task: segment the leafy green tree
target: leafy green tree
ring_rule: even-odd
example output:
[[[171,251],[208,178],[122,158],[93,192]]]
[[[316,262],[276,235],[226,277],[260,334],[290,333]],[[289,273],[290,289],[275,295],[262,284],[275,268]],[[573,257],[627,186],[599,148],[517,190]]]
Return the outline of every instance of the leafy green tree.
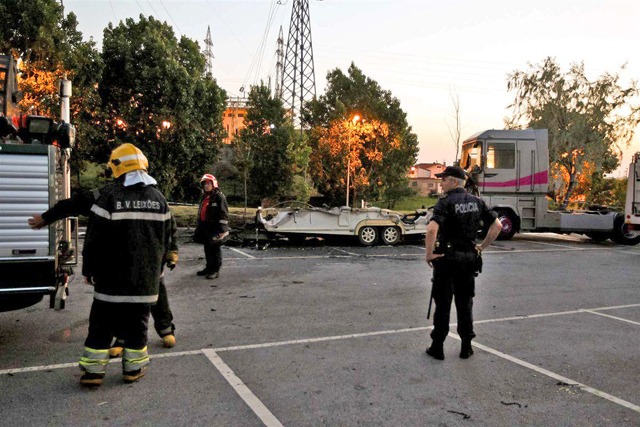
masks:
[[[303,195],[308,194],[308,189],[305,190],[303,177],[306,171],[309,151],[303,138],[297,136],[281,100],[272,97],[268,87],[262,84],[256,86],[252,86],[248,98],[247,115],[245,119],[246,125],[234,142],[237,149],[237,166],[247,179],[248,194],[253,200],[258,201],[266,197],[278,199],[291,197],[294,191],[301,191]]]
[[[152,175],[159,181],[159,186],[168,198],[176,200],[195,200],[200,195],[198,179],[213,163],[219,151],[223,134],[222,117],[225,106],[226,93],[211,79],[205,75],[205,60],[197,43],[184,36],[178,42],[171,27],[151,17],[147,18],[141,15],[138,22],[128,19],[115,27],[111,24],[104,30],[103,51],[104,71],[100,89],[105,116],[102,126],[106,141],[102,146],[105,154],[121,142],[131,142],[138,146],[149,158]]]
[[[346,75],[338,69],[329,72],[327,76],[327,87],[324,94],[308,103],[303,120],[311,129],[310,144],[314,153],[312,157],[323,150],[321,141],[326,140],[328,128],[343,133],[334,136],[334,143],[340,145],[340,141],[348,141],[351,137],[348,124],[356,114],[361,118],[363,124],[376,124],[377,130],[386,129],[382,132],[374,131],[375,137],[368,142],[363,134],[360,149],[349,152],[360,169],[354,171],[356,179],[354,188],[360,196],[370,200],[386,200],[391,204],[394,199],[404,193],[407,186],[407,172],[415,162],[418,150],[418,141],[407,121],[405,112],[401,109],[399,100],[392,95],[390,91],[383,90],[377,82],[369,78],[352,63]],[[310,173],[319,190],[324,193],[331,203],[341,203],[346,191],[344,179],[345,168],[330,167],[326,162],[316,161],[311,164]],[[346,154],[343,161],[339,164],[346,163]]]
[[[11,55],[20,59],[21,77],[18,85],[25,95],[21,105],[22,110],[46,115],[57,119],[59,115],[59,95],[58,80],[65,76],[73,82],[73,94],[71,100],[71,121],[76,126],[78,142],[72,158],[72,169],[79,175],[85,164],[83,160],[92,158],[92,147],[103,140],[95,123],[100,117],[100,100],[96,88],[101,76],[102,62],[93,40],[84,41],[82,35],[78,30],[76,16],[72,13],[65,15],[62,7],[56,0],[3,0],[0,4],[0,52]]]
[[[515,71],[508,77],[508,90],[515,92],[515,99],[511,107],[514,113],[505,123],[510,128],[526,127],[549,129],[549,152],[552,172],[562,184],[559,188],[551,189],[558,194],[559,208],[565,208],[571,200],[574,191],[582,179],[588,179],[592,176],[602,178],[603,174],[613,171],[619,165],[620,147],[629,144],[640,121],[640,106],[637,101],[640,92],[635,81],[625,86],[620,82],[620,75],[605,73],[593,82],[585,76],[584,64],[574,64],[564,73],[553,58],[546,58],[540,65],[531,65],[528,71]]]

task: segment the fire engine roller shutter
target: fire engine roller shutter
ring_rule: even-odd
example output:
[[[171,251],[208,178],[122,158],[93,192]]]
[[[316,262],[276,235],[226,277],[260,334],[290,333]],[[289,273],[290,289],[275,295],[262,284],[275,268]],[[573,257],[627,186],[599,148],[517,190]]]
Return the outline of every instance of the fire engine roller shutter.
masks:
[[[28,226],[27,219],[35,213],[40,213],[48,209],[50,200],[49,187],[51,172],[51,166],[48,153],[53,147],[43,146],[12,146],[8,145],[2,145],[0,152],[0,261],[10,259],[41,258],[51,256],[50,247],[50,237],[48,227],[35,231]]]

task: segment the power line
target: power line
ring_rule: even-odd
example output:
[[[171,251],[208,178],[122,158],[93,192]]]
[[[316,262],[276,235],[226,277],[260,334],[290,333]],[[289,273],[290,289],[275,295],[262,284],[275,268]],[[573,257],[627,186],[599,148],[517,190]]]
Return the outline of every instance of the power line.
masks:
[[[177,24],[168,10],[164,4],[163,0],[159,0],[162,6],[166,12],[172,22],[174,26],[178,32],[179,36],[182,37],[182,33]]]

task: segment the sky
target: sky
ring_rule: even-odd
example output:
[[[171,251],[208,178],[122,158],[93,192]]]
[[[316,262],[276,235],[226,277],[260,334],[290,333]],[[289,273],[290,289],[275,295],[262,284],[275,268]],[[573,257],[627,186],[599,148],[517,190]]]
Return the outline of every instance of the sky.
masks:
[[[327,72],[339,68],[345,73],[352,62],[368,76],[398,99],[419,142],[418,162],[445,162],[450,165],[455,159],[455,147],[451,133],[455,128],[454,98],[458,98],[462,140],[482,130],[504,128],[504,118],[509,116],[514,94],[507,91],[507,76],[517,70],[528,71],[530,64],[540,64],[547,57],[553,57],[566,72],[572,63],[584,63],[587,75],[593,81],[606,72],[622,74],[622,83],[640,79],[640,2],[632,0],[309,0],[316,87],[318,97],[324,93]],[[286,43],[293,0],[63,0],[66,13],[73,12],[78,16],[79,29],[87,40],[91,36],[101,49],[103,29],[111,22],[117,23],[128,18],[138,19],[139,15],[152,16],[171,25],[178,37],[183,35],[198,41],[203,50],[208,25],[211,29],[214,56],[213,75],[229,96],[240,96],[242,87],[275,78],[276,42],[281,25]],[[613,175],[623,177],[633,152],[640,151],[640,135],[636,135],[630,147],[625,149],[622,165]]]

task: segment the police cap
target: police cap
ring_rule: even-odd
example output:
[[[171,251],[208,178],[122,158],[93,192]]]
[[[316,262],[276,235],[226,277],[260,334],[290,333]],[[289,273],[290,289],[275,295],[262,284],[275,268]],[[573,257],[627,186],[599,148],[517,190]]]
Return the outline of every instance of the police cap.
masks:
[[[465,172],[461,167],[457,166],[449,166],[445,168],[445,169],[442,173],[436,174],[435,175],[436,177],[441,178],[449,176],[452,177],[464,180],[468,179],[465,173]]]

